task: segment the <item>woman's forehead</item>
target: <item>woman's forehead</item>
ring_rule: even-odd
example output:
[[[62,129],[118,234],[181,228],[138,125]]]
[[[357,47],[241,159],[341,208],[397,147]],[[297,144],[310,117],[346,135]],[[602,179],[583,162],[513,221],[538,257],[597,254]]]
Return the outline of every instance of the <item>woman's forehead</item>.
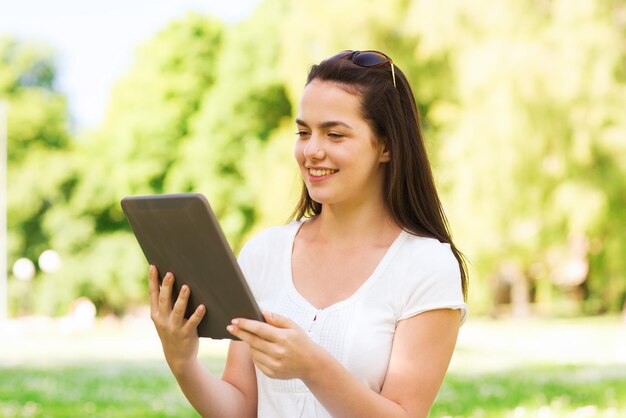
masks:
[[[362,119],[360,97],[350,93],[339,83],[326,81],[314,80],[305,87],[302,96],[299,111],[298,119],[305,120],[308,118],[325,118],[336,119],[342,116],[346,118],[355,119]]]

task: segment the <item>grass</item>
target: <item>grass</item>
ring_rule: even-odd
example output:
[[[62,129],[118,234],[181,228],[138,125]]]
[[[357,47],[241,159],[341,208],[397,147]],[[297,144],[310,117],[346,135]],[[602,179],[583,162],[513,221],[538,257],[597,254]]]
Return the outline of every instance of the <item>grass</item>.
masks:
[[[586,318],[578,320],[527,321],[523,322],[505,321],[471,320],[463,327],[453,362],[431,413],[431,417],[626,417],[626,326],[617,318]],[[162,358],[158,341],[147,323],[99,326],[93,331],[61,335],[52,326],[26,327],[0,328],[0,417],[197,417],[181,393]],[[213,373],[221,374],[226,345],[202,340],[201,357]]]
[[[163,358],[159,342],[148,319],[132,319],[121,322],[107,320],[101,321],[90,331],[69,331],[65,323],[44,318],[33,318],[25,321],[13,322],[0,328],[0,418],[47,417],[183,417],[198,417],[178,387]],[[226,345],[222,342],[203,341],[201,347],[202,359],[213,374],[221,374],[224,362]]]
[[[601,417],[626,417],[626,366],[570,366],[534,365],[510,369],[506,371],[470,374],[456,373],[452,372],[448,375],[430,415],[436,417],[450,416],[457,417]]]
[[[3,370],[0,374],[0,416],[5,417],[131,417],[197,417],[192,411],[166,370],[162,365],[130,364],[112,364],[110,365],[76,366],[44,369],[40,368],[16,367]]]

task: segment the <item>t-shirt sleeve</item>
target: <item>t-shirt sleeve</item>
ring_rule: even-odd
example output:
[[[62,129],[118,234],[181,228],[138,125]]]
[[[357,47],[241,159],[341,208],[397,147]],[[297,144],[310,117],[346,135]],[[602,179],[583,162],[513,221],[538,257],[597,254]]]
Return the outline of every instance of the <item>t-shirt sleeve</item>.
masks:
[[[449,245],[434,241],[409,262],[409,267],[406,272],[403,303],[398,320],[406,319],[430,310],[441,309],[459,309],[461,313],[461,323],[465,322],[468,309],[463,297],[461,283],[461,277],[459,265]]]

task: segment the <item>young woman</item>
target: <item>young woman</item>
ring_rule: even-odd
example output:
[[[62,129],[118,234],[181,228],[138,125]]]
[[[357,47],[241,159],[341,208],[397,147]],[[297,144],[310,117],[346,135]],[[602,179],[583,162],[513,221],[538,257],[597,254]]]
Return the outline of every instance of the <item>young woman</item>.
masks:
[[[187,321],[183,316],[190,291],[185,287],[172,308],[170,300],[173,278],[169,273],[159,290],[155,268],[151,268],[150,285],[151,312],[164,349],[166,360],[190,403],[205,417],[427,417],[448,367],[460,327],[468,312],[465,302],[467,280],[463,261],[449,234],[445,217],[436,191],[422,137],[416,105],[408,81],[387,55],[376,51],[344,51],[312,67],[303,92],[298,115],[295,155],[305,185],[292,223],[263,231],[244,246],[238,260],[267,322],[235,318],[227,329],[242,341],[231,341],[223,377],[211,376],[197,359],[198,341],[196,327],[207,309],[201,306]]]

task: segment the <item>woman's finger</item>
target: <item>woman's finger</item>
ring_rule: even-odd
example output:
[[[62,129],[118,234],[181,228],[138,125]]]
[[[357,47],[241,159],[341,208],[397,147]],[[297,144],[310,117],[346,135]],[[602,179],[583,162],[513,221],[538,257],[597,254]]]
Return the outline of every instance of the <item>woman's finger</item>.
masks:
[[[173,308],[172,313],[172,319],[177,323],[182,323],[183,321],[189,297],[190,291],[188,285],[183,285],[176,301]]]
[[[251,348],[265,353],[267,354],[271,354],[273,345],[272,342],[266,340],[252,333],[242,329],[235,325],[230,325],[226,328],[230,333],[237,337],[248,344]]]
[[[171,272],[168,272],[165,276],[161,285],[159,296],[159,314],[164,317],[168,317],[171,311],[172,288],[173,286],[174,278]]]
[[[204,305],[199,305],[184,326],[184,328],[191,328],[196,329],[199,324],[204,316],[206,312],[206,309]]]
[[[254,362],[266,375],[273,374],[272,372],[278,369],[279,365],[278,361],[273,357],[262,351],[251,348],[250,352],[252,358]]]
[[[152,318],[158,313],[158,299],[159,295],[158,276],[158,271],[155,265],[150,265],[149,274],[149,289],[150,311]]]
[[[272,342],[277,342],[279,339],[278,328],[270,324],[261,322],[259,321],[241,318],[237,318],[233,320],[233,324],[239,328],[245,331],[258,336],[265,340]]]

